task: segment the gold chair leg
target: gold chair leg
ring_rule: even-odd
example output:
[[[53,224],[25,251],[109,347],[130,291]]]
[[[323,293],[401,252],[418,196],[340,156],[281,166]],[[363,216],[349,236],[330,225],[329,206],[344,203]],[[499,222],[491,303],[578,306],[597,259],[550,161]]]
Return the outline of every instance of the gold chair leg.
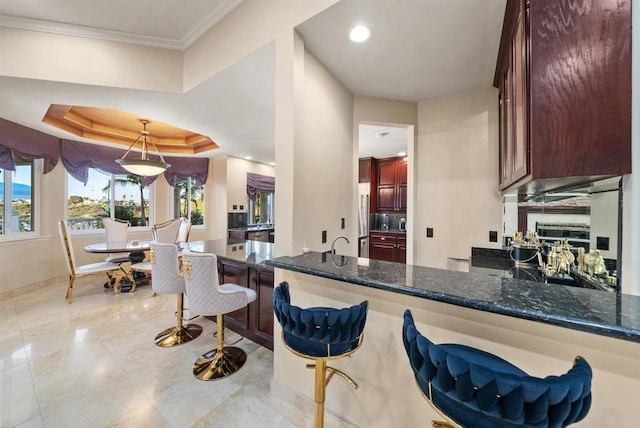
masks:
[[[217,328],[217,349],[208,352],[201,357],[194,363],[193,372],[195,377],[201,380],[218,380],[229,376],[237,372],[245,364],[247,357],[246,352],[239,348],[230,346],[224,347],[224,335],[223,314],[218,314],[216,318]]]
[[[73,285],[75,278],[76,277],[70,276],[69,279],[69,283],[68,288],[66,293],[65,298],[68,302],[70,305],[73,301]]]
[[[183,309],[184,295],[180,292],[177,296],[176,326],[166,329],[157,335],[154,340],[155,344],[162,347],[169,347],[189,342],[199,336],[202,332],[202,326],[195,324],[189,324],[184,327],[182,321]]]

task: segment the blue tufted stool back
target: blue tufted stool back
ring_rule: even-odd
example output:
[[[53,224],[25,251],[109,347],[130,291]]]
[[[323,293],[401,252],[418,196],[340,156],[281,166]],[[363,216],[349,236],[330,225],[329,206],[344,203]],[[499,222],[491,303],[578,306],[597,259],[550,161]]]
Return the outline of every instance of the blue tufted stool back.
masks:
[[[343,355],[357,348],[365,325],[368,306],[366,301],[348,308],[341,309],[322,307],[300,308],[290,304],[290,297],[288,284],[284,281],[274,291],[273,298],[275,315],[283,330],[283,340],[288,347],[299,354],[313,358],[325,358]]]
[[[470,347],[454,344],[443,344],[435,345],[417,331],[411,312],[407,309],[404,314],[403,339],[405,348],[418,385],[427,399],[439,410],[461,426],[478,428],[493,427],[563,427],[583,419],[590,410],[592,369],[585,359],[577,357],[572,368],[562,376],[533,377],[506,361],[492,354]]]
[[[338,369],[327,365],[327,361],[350,356],[361,347],[368,306],[368,301],[346,308],[312,307],[303,309],[290,304],[289,283],[283,282],[275,288],[273,295],[273,306],[276,317],[282,328],[282,339],[286,348],[295,354],[301,357],[314,360],[314,364],[308,364],[306,368],[313,368],[315,373],[315,384],[314,400],[316,404],[315,411],[315,428],[322,428],[324,424],[324,406],[327,386],[336,373],[343,378],[354,388],[358,388],[357,383],[345,373]]]

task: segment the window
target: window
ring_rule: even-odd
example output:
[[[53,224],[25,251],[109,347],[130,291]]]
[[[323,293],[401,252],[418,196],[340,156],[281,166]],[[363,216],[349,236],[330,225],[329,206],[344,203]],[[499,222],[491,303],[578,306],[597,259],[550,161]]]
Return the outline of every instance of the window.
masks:
[[[204,225],[204,186],[196,186],[194,177],[189,178],[178,178],[174,190],[174,214],[175,218],[183,217],[189,219],[192,225]]]
[[[35,227],[34,214],[35,210],[34,203],[34,161],[21,159],[16,156],[15,163],[16,167],[15,171],[0,169],[0,235],[5,236],[31,232],[35,232]]]
[[[84,230],[103,229],[102,218],[109,217],[129,221],[132,227],[141,226],[149,226],[150,203],[148,186],[142,186],[141,177],[134,175],[116,175],[104,173],[97,169],[90,168],[88,181],[86,186],[72,177],[68,175],[68,196],[67,215],[69,227],[73,230]]]
[[[273,224],[273,206],[274,192],[272,192],[261,190],[256,190],[256,196],[255,201],[248,197],[248,209],[249,217],[248,222],[249,224],[266,223]]]

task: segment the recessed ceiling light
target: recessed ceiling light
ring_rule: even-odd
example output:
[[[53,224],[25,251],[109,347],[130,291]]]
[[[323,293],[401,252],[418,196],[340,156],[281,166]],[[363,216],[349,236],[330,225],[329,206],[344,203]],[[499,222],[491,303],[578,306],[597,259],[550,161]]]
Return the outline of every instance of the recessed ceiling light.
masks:
[[[407,153],[403,151],[399,151],[401,152],[398,152],[398,156],[406,156],[407,154]]]
[[[350,32],[349,36],[352,41],[358,43],[366,41],[370,36],[371,33],[368,27],[362,25],[358,25],[353,28]]]
[[[275,166],[275,162],[271,162],[269,163],[271,166]]]
[[[247,160],[251,160],[253,158],[250,156],[245,156],[246,161]]]

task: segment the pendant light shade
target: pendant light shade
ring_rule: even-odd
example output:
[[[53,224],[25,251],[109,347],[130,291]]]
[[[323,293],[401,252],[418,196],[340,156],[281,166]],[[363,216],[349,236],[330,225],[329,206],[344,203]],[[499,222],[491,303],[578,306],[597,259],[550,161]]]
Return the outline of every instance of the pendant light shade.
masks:
[[[146,126],[149,122],[148,120],[142,119],[140,121],[143,125],[143,130],[139,132],[141,134],[130,146],[121,159],[117,159],[116,162],[122,166],[126,170],[132,174],[145,177],[149,177],[158,175],[162,173],[172,165],[167,163],[159,152],[158,153],[160,160],[156,160],[148,159],[147,137],[149,136],[149,132],[146,130]],[[127,159],[126,156],[131,150],[131,148],[140,140],[142,140],[142,151],[140,159]],[[149,141],[157,151],[156,147],[150,139]]]

